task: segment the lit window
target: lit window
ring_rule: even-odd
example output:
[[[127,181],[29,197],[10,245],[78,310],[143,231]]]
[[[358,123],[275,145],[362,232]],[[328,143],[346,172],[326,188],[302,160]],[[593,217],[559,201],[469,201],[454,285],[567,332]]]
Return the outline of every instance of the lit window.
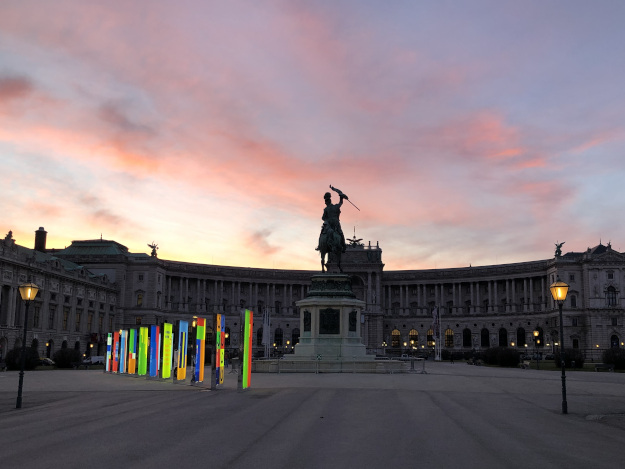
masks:
[[[400,347],[401,339],[401,334],[399,330],[395,328],[392,332],[392,337],[391,346],[394,347]]]
[[[435,344],[434,337],[434,333],[432,328],[429,328],[427,332],[427,345],[430,346],[434,346]]]
[[[452,330],[448,328],[448,329],[445,330],[445,347],[453,347],[454,343],[454,334]]]

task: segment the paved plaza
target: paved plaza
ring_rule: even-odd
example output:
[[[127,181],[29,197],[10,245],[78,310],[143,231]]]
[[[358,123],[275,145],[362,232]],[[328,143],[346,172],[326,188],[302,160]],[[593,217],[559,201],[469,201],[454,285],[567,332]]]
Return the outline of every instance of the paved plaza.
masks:
[[[612,468],[625,466],[625,373],[567,371],[568,415],[561,415],[561,384],[559,372],[469,366],[460,362],[455,364],[426,362],[426,374],[252,374],[252,389],[237,392],[236,375],[227,373],[224,387],[212,392],[207,385],[194,386],[127,376],[112,375],[94,370],[62,370],[34,371],[25,373],[23,409],[14,409],[18,383],[18,372],[0,372],[0,459],[2,468],[102,468],[106,467],[137,468],[207,467],[212,468],[527,468]]]

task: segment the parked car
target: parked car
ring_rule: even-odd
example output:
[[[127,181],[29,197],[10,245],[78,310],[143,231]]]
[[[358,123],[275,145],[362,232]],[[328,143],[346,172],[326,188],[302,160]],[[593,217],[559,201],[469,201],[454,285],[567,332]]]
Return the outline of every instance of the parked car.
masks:
[[[55,364],[55,362],[49,358],[45,357],[46,358],[40,358],[40,365],[45,366],[54,366]]]

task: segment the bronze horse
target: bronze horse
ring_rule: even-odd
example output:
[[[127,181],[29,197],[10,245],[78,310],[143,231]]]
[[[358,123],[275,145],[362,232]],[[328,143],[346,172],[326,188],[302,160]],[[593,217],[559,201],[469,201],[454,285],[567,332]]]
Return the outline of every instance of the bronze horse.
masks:
[[[332,261],[336,262],[340,272],[342,273],[341,261],[342,249],[341,237],[339,233],[332,229],[329,224],[324,223],[319,238],[318,250],[320,251],[322,272],[326,272],[327,263],[325,262],[326,254],[328,255],[328,262]]]

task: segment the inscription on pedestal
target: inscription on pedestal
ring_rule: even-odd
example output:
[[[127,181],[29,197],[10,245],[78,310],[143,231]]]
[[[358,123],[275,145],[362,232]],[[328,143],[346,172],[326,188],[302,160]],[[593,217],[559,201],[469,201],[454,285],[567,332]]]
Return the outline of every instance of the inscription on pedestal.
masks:
[[[319,334],[340,334],[340,310],[331,308],[328,308],[320,310],[319,315]]]

